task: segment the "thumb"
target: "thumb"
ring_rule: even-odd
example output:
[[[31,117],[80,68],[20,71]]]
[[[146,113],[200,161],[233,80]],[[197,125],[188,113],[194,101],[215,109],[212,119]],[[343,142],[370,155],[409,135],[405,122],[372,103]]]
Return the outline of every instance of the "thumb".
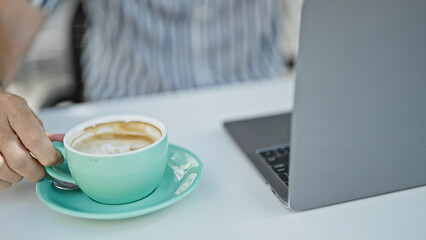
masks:
[[[63,142],[63,141],[65,134],[57,134],[47,133],[46,131],[46,134],[51,141],[54,141]],[[54,165],[57,166],[61,165],[64,161],[62,154],[57,151],[58,158],[58,162]]]
[[[46,133],[48,137],[51,141],[56,141],[63,142],[63,141],[65,134],[60,134]]]

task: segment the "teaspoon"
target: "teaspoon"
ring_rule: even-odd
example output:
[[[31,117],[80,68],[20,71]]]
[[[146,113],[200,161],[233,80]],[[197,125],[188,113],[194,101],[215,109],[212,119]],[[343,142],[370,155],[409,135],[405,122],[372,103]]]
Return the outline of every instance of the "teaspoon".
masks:
[[[74,190],[79,189],[78,185],[66,182],[53,178],[53,185],[57,188],[63,190]]]

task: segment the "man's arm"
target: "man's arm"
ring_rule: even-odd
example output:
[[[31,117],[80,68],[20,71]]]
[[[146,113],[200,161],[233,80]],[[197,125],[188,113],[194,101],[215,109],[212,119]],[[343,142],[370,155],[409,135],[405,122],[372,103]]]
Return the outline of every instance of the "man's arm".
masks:
[[[5,189],[18,182],[24,177],[33,181],[39,181],[46,175],[43,166],[51,166],[56,164],[61,161],[61,157],[60,153],[56,151],[39,120],[33,113],[24,99],[4,91],[4,90],[16,77],[19,65],[35,36],[44,22],[45,17],[40,10],[32,7],[29,3],[24,0],[0,0],[0,102],[0,190]]]
[[[283,31],[284,33],[282,41],[280,43],[280,48],[286,57],[286,61],[287,60],[290,68],[296,59],[298,54],[299,42],[300,23],[303,0],[282,0],[283,6],[282,12],[283,16]],[[290,62],[293,61],[293,63]]]
[[[31,6],[31,4],[24,0],[0,0],[0,91],[5,89],[9,84],[15,80],[19,67],[21,61],[28,50],[34,38],[40,29],[46,18],[44,14],[38,9]]]

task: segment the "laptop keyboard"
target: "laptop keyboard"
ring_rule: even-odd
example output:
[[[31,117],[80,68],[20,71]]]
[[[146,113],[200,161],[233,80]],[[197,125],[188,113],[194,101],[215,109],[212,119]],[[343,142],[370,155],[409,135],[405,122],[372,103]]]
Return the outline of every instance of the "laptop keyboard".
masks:
[[[290,149],[289,145],[280,145],[282,146],[278,146],[271,148],[259,150],[257,152],[268,164],[271,168],[280,178],[288,187],[289,171],[289,159]]]

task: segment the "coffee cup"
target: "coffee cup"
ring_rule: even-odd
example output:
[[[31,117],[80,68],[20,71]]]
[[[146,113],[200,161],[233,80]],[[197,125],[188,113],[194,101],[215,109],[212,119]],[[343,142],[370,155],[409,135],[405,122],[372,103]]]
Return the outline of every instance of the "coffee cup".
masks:
[[[63,142],[54,142],[54,146],[62,155],[65,161],[63,165],[68,164],[69,172],[63,171],[64,166],[44,168],[50,176],[65,182],[77,184],[83,193],[98,202],[106,204],[123,204],[132,202],[142,199],[154,191],[163,176],[168,160],[167,128],[159,121],[150,117],[134,115],[117,115],[94,119],[80,124],[74,127],[66,133]]]

